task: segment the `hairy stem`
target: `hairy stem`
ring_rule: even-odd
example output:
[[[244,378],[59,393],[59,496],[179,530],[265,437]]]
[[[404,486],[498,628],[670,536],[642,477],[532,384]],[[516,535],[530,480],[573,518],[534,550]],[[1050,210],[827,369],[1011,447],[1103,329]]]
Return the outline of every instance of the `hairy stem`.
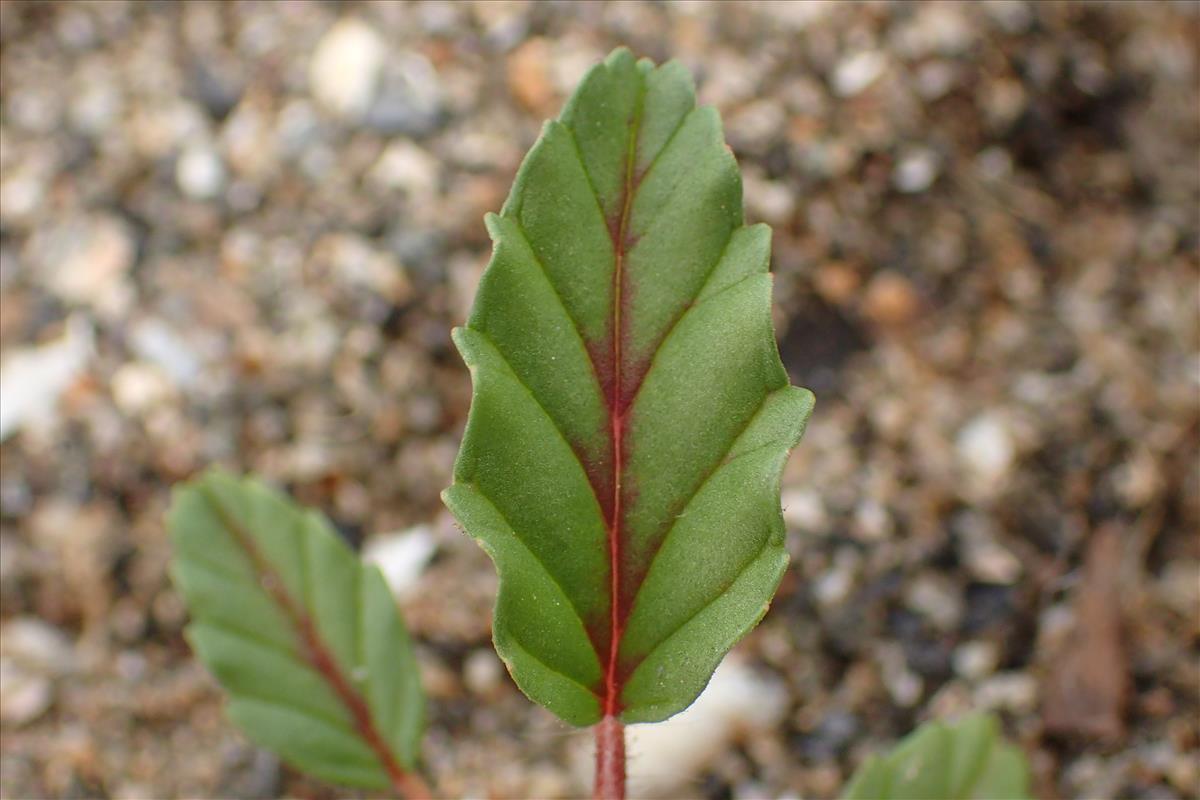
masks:
[[[625,800],[625,748],[624,725],[614,716],[605,716],[595,727],[596,759],[595,770],[594,800]]]
[[[414,772],[406,772],[402,771],[398,773],[391,773],[390,777],[394,788],[404,800],[431,800],[433,796],[432,790],[421,777]]]

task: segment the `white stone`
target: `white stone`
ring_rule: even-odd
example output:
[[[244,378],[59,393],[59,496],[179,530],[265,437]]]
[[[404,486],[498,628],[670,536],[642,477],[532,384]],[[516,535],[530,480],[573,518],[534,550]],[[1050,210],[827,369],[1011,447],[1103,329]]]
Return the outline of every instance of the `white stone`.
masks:
[[[860,93],[882,76],[887,67],[886,55],[878,51],[861,51],[843,58],[834,68],[831,81],[831,87],[834,93],[841,97],[851,97]]]
[[[437,160],[426,151],[410,141],[399,139],[389,145],[373,166],[367,176],[369,181],[384,188],[398,189],[415,198],[427,198],[436,192],[439,174]]]
[[[1008,426],[1000,416],[991,412],[986,412],[974,418],[961,429],[956,440],[956,448],[961,461],[974,478],[987,482],[997,481],[1007,476],[1015,460],[1016,447]]]
[[[915,6],[916,12],[907,24],[899,26],[890,38],[896,51],[909,58],[918,59],[936,53],[944,55],[957,55],[971,47],[975,38],[974,27],[963,12],[963,7],[957,4],[928,3]]]
[[[956,591],[954,585],[943,577],[935,573],[927,573],[919,576],[911,583],[906,593],[906,599],[908,606],[928,619],[940,630],[951,631],[957,628],[963,616],[964,610],[961,594]]]
[[[191,146],[184,150],[176,164],[176,181],[181,191],[190,198],[201,200],[209,200],[219,195],[225,185],[225,168],[219,156],[210,146]]]
[[[74,664],[74,650],[70,641],[62,631],[37,618],[28,616],[11,619],[0,628],[0,656],[19,664],[40,674],[63,675],[72,672]]]
[[[773,225],[787,226],[795,213],[796,201],[793,189],[781,182],[771,181],[746,173],[745,180],[747,203],[748,209],[754,217]]]
[[[120,410],[131,416],[139,416],[159,405],[171,397],[173,390],[170,383],[156,366],[136,361],[124,364],[116,370],[111,380],[110,389],[115,403]]]
[[[823,573],[814,581],[813,596],[822,607],[830,607],[839,605],[848,598],[855,584],[855,579],[861,559],[853,549],[845,548],[839,550],[835,556],[832,568]]]
[[[429,525],[419,525],[404,531],[375,536],[366,543],[363,553],[364,560],[379,567],[394,595],[403,596],[414,587],[436,549],[436,542]]]
[[[875,542],[889,538],[893,532],[893,521],[889,510],[876,500],[869,498],[862,501],[855,509],[852,530],[857,537],[863,540]]]
[[[128,226],[116,217],[103,215],[98,217],[74,219],[50,226],[34,235],[27,246],[29,261],[36,266],[36,278],[43,286],[67,303],[92,306],[110,313],[120,312],[130,299],[126,276],[135,259],[135,244]]]
[[[504,673],[504,667],[491,649],[480,649],[472,652],[466,659],[463,666],[463,682],[472,693],[479,695],[489,695],[500,683]]]
[[[936,154],[928,149],[922,148],[907,152],[899,159],[892,176],[894,186],[903,193],[921,193],[930,187],[938,175],[939,166]]]
[[[919,701],[924,690],[922,678],[909,668],[903,649],[899,644],[888,643],[879,646],[876,652],[876,659],[879,666],[881,680],[892,699],[898,706],[907,708],[915,706]]]
[[[644,725],[631,725],[626,728],[627,788],[630,797],[676,798],[692,786],[692,782],[737,739],[766,735],[782,721],[789,708],[787,689],[781,683],[758,672],[735,655],[725,659],[715,672],[708,686],[688,709],[662,722]],[[594,751],[590,735],[584,745],[576,750],[572,762],[579,787],[591,787],[594,767]]]
[[[797,529],[803,532],[817,532],[828,528],[829,520],[825,505],[819,493],[813,489],[803,488],[801,489],[788,489],[783,492],[782,498],[783,516],[788,527]]]
[[[993,642],[980,640],[965,642],[957,647],[953,655],[953,667],[956,674],[965,679],[973,681],[986,677],[994,672],[999,662],[999,650]]]
[[[980,581],[1004,585],[1012,585],[1021,576],[1023,569],[1021,562],[1012,552],[998,542],[989,534],[982,530],[967,529],[961,536],[959,550],[960,557],[971,574]]]
[[[976,707],[980,710],[1002,709],[1020,714],[1031,712],[1036,704],[1038,692],[1036,680],[1031,675],[1020,672],[1009,672],[995,675],[980,685],[974,694]]]
[[[46,676],[34,674],[7,658],[0,658],[0,719],[7,725],[19,726],[29,723],[41,716],[50,706],[53,700],[53,687],[51,682]]]
[[[138,357],[156,366],[177,385],[184,388],[193,386],[197,381],[203,368],[202,360],[195,350],[174,330],[164,321],[155,317],[143,317],[131,326],[129,334],[129,343],[132,350]]]
[[[64,336],[53,342],[34,348],[27,348],[6,352],[0,362],[0,442],[27,424],[52,420],[59,397],[77,378],[93,355],[93,333],[91,325],[81,317],[72,317],[68,321]]]
[[[386,53],[385,42],[374,29],[358,18],[348,17],[337,22],[319,41],[310,62],[309,83],[313,96],[322,106],[335,115],[348,120],[360,120],[369,109],[376,92]]]

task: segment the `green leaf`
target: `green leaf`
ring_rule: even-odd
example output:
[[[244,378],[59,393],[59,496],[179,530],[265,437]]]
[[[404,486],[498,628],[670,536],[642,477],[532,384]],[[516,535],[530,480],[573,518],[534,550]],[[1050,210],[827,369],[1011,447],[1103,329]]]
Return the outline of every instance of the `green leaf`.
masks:
[[[321,515],[301,509],[259,482],[213,471],[177,490],[167,518],[173,544],[172,576],[193,614],[186,634],[194,650],[232,696],[227,713],[250,738],[300,768],[330,782],[376,789],[406,784],[404,775],[416,765],[423,725],[424,703],[412,644],[379,568],[364,566]]]
[[[1024,755],[1015,747],[1001,739],[998,721],[989,714],[972,714],[953,724],[929,721],[900,742],[888,756],[872,756],[857,771],[843,794],[844,800],[1024,800],[1029,797],[1029,771]]]
[[[812,393],[790,386],[776,349],[771,318],[770,228],[743,224],[740,175],[712,107],[696,107],[691,75],[675,61],[658,67],[620,48],[587,74],[558,119],[548,122],[523,163],[502,213],[485,219],[495,247],[468,323],[453,334],[475,384],[470,415],[446,504],[493,558],[501,578],[493,625],[496,648],[525,693],[574,725],[589,725],[610,714],[629,722],[661,720],[687,707],[703,689],[721,658],[764,614],[787,563],[779,501],[780,474],[789,451],[798,442],[813,405]]]

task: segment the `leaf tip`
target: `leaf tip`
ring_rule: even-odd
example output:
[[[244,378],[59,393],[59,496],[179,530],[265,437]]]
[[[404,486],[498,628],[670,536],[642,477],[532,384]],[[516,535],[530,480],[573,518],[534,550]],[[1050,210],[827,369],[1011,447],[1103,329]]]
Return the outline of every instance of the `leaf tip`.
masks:
[[[611,68],[627,63],[634,62],[635,58],[630,48],[624,45],[620,45],[612,50],[605,59],[603,63]]]

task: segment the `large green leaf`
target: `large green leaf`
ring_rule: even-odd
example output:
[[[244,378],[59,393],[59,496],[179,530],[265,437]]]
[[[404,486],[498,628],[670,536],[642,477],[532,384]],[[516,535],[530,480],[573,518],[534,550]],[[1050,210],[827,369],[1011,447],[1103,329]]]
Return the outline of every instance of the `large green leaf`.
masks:
[[[473,376],[474,399],[446,504],[494,559],[501,578],[493,625],[496,648],[525,693],[569,722],[586,726],[609,714],[631,722],[665,719],[692,703],[730,647],[763,616],[787,563],[779,503],[779,474],[812,409],[812,393],[790,386],[776,349],[770,312],[769,227],[743,225],[740,176],[714,108],[696,106],[691,77],[678,62],[656,67],[620,48],[587,74],[558,119],[549,122],[527,156],[501,214],[485,219],[495,246],[468,323],[453,336]]]
[[[408,774],[417,762],[423,723],[423,697],[412,645],[379,568],[364,566],[321,515],[301,509],[260,483],[213,471],[176,491],[168,517],[173,546],[172,574],[193,616],[186,634],[195,651],[232,696],[227,712],[251,739],[325,781],[371,788],[394,786],[414,795],[424,793]]]
[[[844,800],[1027,800],[1029,773],[1026,761],[1020,750],[1004,741],[999,732],[999,724],[992,715],[972,714],[953,724],[927,722],[901,742],[886,756],[873,756],[860,767],[843,794]]]

